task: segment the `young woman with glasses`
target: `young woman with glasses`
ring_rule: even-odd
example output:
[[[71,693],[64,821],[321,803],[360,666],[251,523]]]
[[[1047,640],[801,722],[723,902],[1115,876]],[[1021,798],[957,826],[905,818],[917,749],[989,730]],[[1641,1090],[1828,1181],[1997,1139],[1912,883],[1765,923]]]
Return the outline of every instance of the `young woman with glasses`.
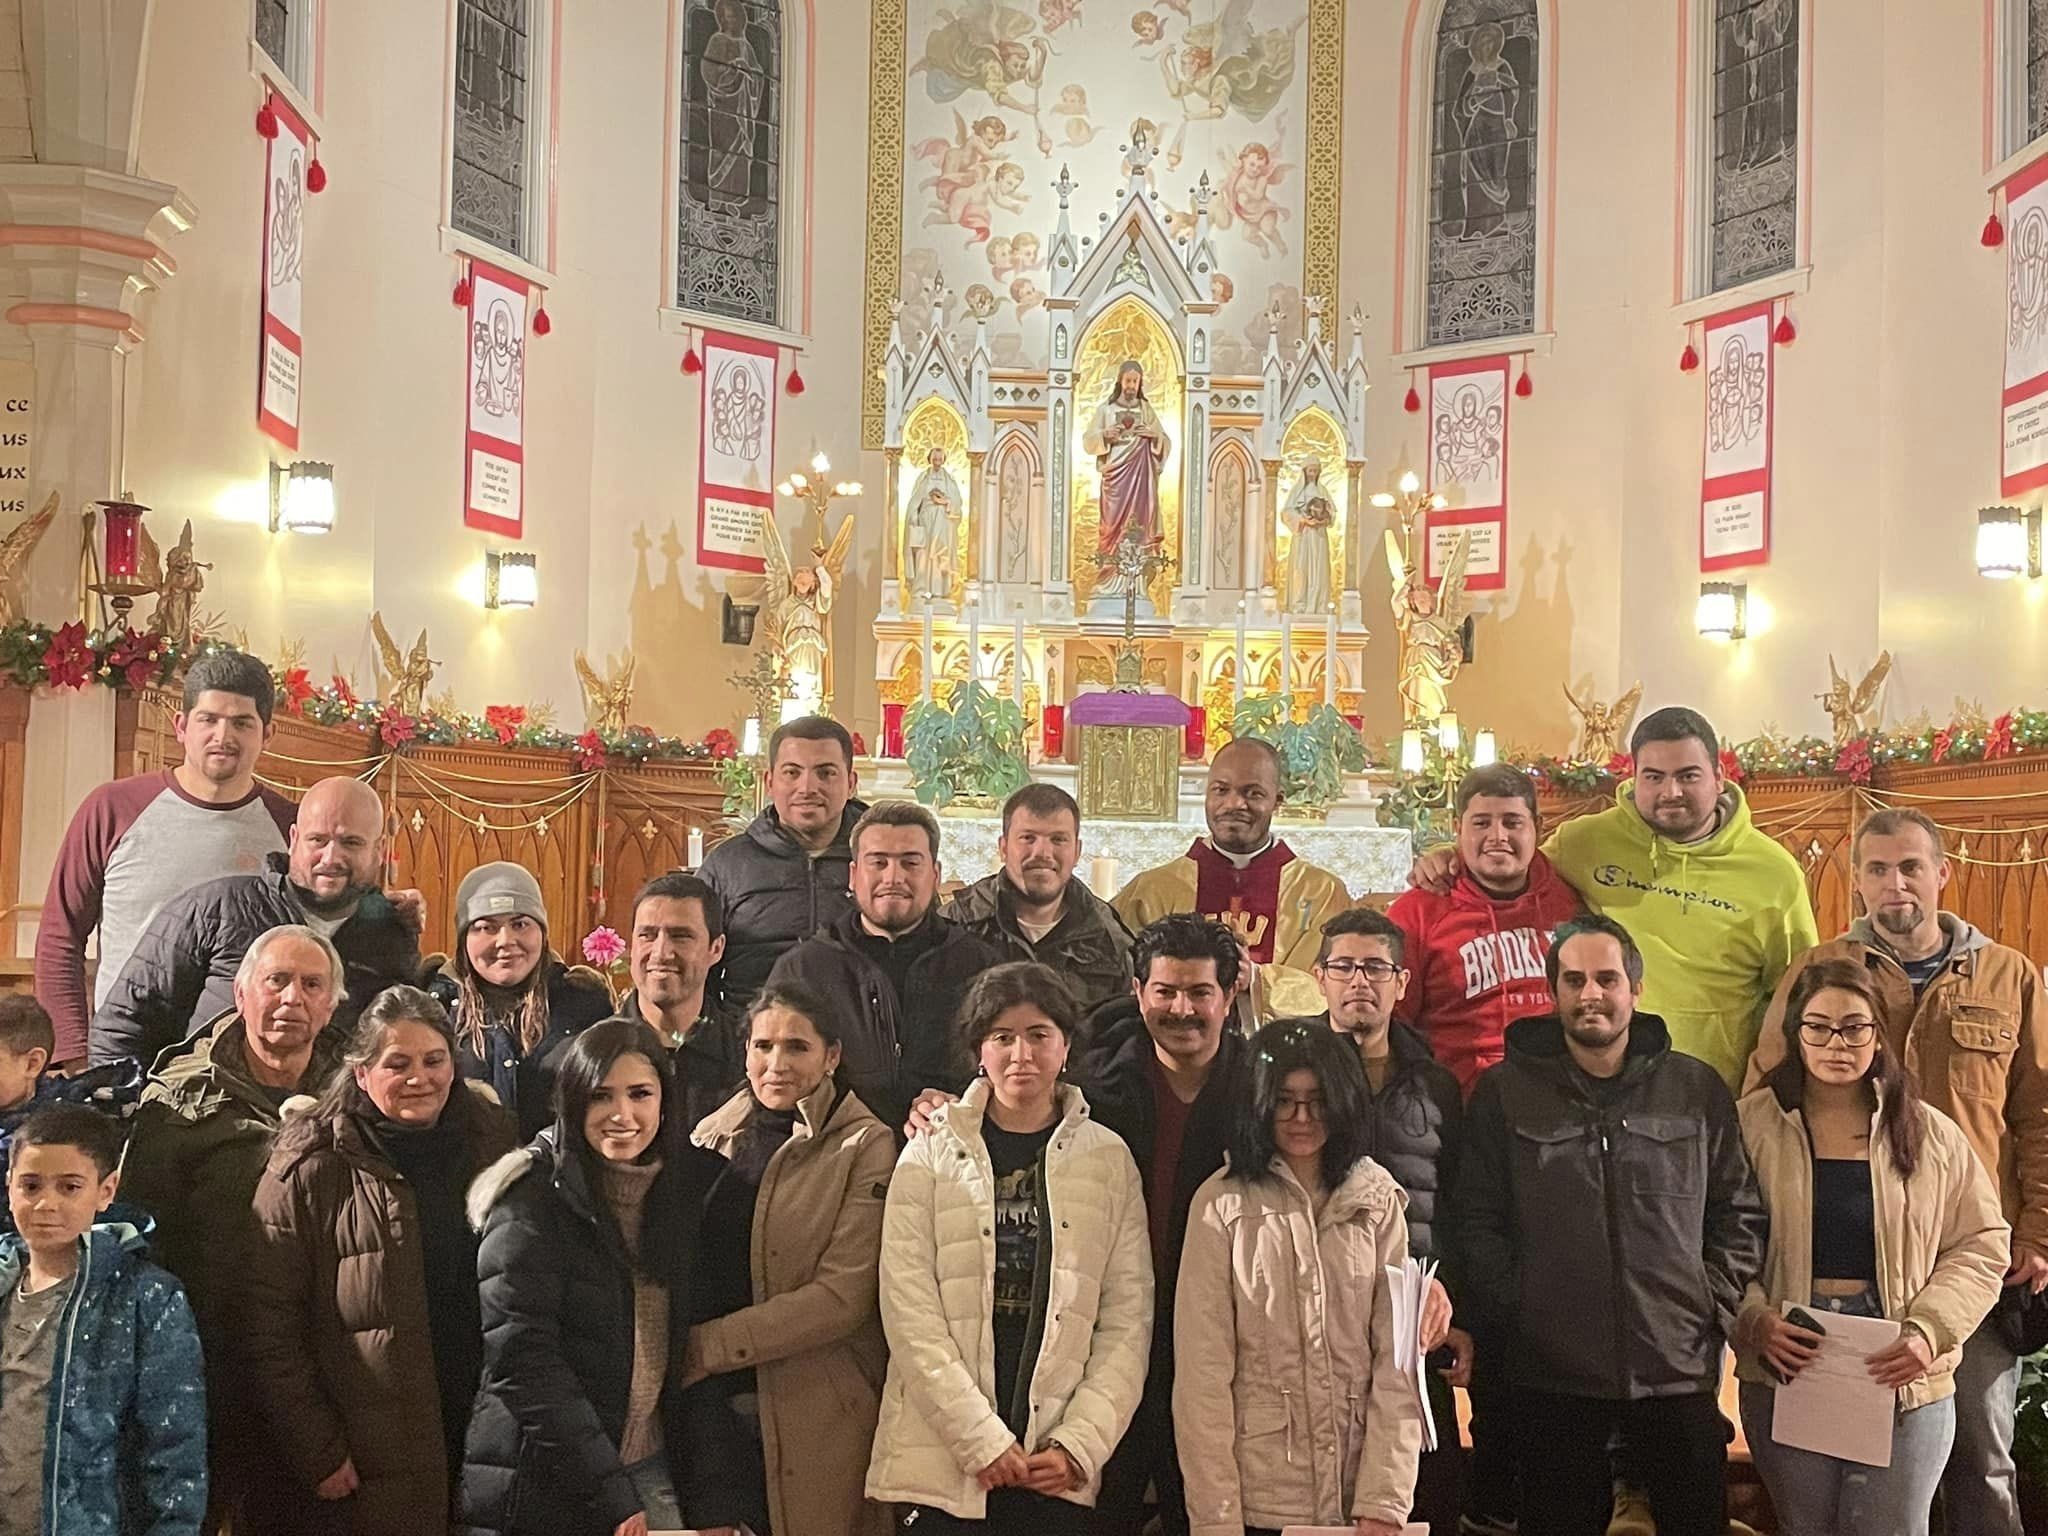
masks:
[[[1190,1214],[1176,1297],[1173,1418],[1193,1529],[1242,1531],[1253,1536],[1294,1525],[1355,1527],[1358,1536],[1397,1536],[1411,1508],[1423,1435],[1417,1390],[1399,1371],[1385,1267],[1405,1264],[1409,1253],[1404,1196],[1392,1177],[1362,1152],[1366,1084],[1357,1052],[1321,1022],[1284,1021],[1263,1028],[1250,1040],[1251,1093],[1233,1128],[1228,1164],[1199,1188]]]
[[[1786,1059],[1738,1106],[1743,1135],[1771,1221],[1762,1281],[1750,1284],[1735,1328],[1741,1413],[1751,1452],[1785,1529],[1815,1536],[1926,1536],[1931,1501],[1954,1437],[1954,1374],[1961,1347],[1997,1300],[2011,1236],[1995,1190],[1956,1123],[1920,1101],[1909,1074],[1879,1034],[1880,997],[1863,964],[1835,959],[1804,968],[1792,986],[1785,1011]],[[1887,1318],[1902,1324],[1897,1341],[1866,1359],[1870,1377],[1898,1394],[1889,1467],[1872,1467],[1778,1444],[1772,1438],[1774,1391],[1812,1364],[1823,1340],[1785,1316],[1788,1302],[1805,1309],[1824,1329],[1831,1314]]]

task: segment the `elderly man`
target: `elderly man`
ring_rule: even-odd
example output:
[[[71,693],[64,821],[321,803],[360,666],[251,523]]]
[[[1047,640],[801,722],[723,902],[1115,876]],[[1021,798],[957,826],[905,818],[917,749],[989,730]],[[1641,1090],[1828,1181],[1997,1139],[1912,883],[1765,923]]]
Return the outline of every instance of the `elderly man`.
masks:
[[[296,1093],[315,1092],[340,1064],[340,1032],[327,1030],[343,988],[344,964],[334,944],[308,926],[272,927],[249,946],[233,980],[234,1007],[159,1063],[137,1108],[124,1168],[122,1195],[154,1216],[156,1255],[184,1282],[205,1350],[213,1513],[228,1512],[246,1479],[250,1456],[263,1454],[247,1440],[248,1412],[231,1374],[219,1369],[229,1346],[227,1311],[253,1231],[252,1200],[285,1099]]]
[[[198,885],[167,903],[151,921],[95,1017],[92,1039],[93,1064],[132,1057],[147,1067],[165,1050],[229,1007],[236,973],[252,940],[269,928],[302,924],[329,938],[344,960],[345,984],[333,1005],[337,1020],[346,1027],[377,992],[392,984],[416,982],[422,965],[415,932],[379,890],[384,845],[382,805],[372,788],[351,777],[323,779],[306,793],[285,855],[272,855],[266,874],[230,875]]]

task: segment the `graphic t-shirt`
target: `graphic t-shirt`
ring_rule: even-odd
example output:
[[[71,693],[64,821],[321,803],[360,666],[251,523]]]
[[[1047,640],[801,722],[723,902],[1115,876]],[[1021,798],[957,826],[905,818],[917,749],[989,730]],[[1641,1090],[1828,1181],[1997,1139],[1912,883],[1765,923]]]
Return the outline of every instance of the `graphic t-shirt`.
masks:
[[[982,1132],[993,1170],[996,1248],[993,1313],[996,1402],[1006,1424],[1021,1439],[1028,1425],[1030,1374],[1025,1362],[1035,1356],[1037,1339],[1042,1335],[1043,1284],[1051,1263],[1043,1174],[1043,1154],[1058,1121],[1034,1132],[1008,1133],[987,1119]]]

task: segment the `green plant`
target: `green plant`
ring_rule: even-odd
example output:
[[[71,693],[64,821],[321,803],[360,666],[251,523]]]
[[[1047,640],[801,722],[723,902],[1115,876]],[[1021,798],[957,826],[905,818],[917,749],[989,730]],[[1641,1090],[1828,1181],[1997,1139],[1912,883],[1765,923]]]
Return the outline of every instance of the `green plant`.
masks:
[[[722,813],[726,821],[736,826],[744,825],[753,816],[756,804],[758,777],[754,759],[736,754],[715,760],[714,771],[723,795]]]
[[[906,712],[904,725],[905,755],[917,799],[930,806],[943,807],[959,796],[972,794],[999,800],[1030,781],[1024,753],[1024,718],[1011,697],[995,695],[975,680],[954,687],[949,701],[933,697],[919,701]]]
[[[1249,737],[1267,742],[1279,752],[1282,765],[1281,794],[1290,805],[1317,809],[1325,808],[1342,798],[1345,774],[1364,771],[1368,759],[1360,733],[1330,704],[1317,705],[1303,722],[1292,721],[1289,699],[1281,695],[1248,695],[1238,702],[1231,720],[1232,737]]]
[[[1451,841],[1455,834],[1455,820],[1448,806],[1457,783],[1472,764],[1465,754],[1445,754],[1434,732],[1422,731],[1423,766],[1420,773],[1403,772],[1379,791],[1376,815],[1381,824],[1409,829],[1418,850]]]

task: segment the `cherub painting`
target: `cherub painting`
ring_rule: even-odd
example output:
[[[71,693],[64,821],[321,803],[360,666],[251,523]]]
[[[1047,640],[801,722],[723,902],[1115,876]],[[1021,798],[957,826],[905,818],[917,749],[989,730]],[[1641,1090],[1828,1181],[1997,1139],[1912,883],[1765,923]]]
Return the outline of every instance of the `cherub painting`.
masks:
[[[1225,0],[1219,19],[1189,27],[1181,44],[1166,49],[1160,57],[1167,90],[1179,102],[1188,121],[1219,119],[1234,111],[1252,122],[1262,121],[1279,102],[1295,76],[1295,41],[1308,16],[1300,14],[1286,27],[1254,31],[1250,16],[1255,0]]]
[[[990,238],[994,208],[1013,213],[1023,213],[1029,196],[1021,191],[1024,178],[1023,168],[1013,162],[1004,162],[996,167],[991,177],[973,185],[956,189],[945,206],[932,209],[924,221],[925,226],[943,225],[959,227],[967,231],[969,245],[986,241]]]
[[[1240,228],[1245,240],[1263,255],[1287,254],[1288,248],[1280,232],[1280,223],[1293,217],[1291,211],[1278,205],[1270,191],[1293,167],[1278,158],[1286,133],[1286,120],[1283,114],[1272,142],[1254,141],[1239,148],[1233,161],[1228,164],[1212,209],[1213,220],[1220,229]]]
[[[1133,13],[1130,19],[1130,26],[1135,38],[1133,49],[1148,58],[1158,57],[1156,50],[1164,40],[1164,26],[1160,17],[1148,10]]]
[[[1015,305],[1019,320],[1043,306],[1046,295],[1035,280],[1027,275],[1015,279],[1010,286],[1010,296]]]
[[[939,9],[940,24],[928,36],[924,56],[911,67],[910,74],[925,74],[927,92],[933,101],[951,102],[973,91],[983,92],[997,105],[1033,113],[1050,46],[1042,36],[1025,40],[1036,26],[1028,12],[1003,0],[969,0],[958,12]],[[1019,94],[1023,86],[1030,86],[1030,96]]]
[[[1082,0],[1038,0],[1038,12],[1047,34],[1054,33],[1061,27],[1070,23],[1079,23],[1082,17]]]
[[[920,188],[932,190],[937,205],[947,207],[957,192],[985,180],[1006,157],[1003,147],[1014,135],[999,116],[985,114],[970,127],[957,109],[954,114],[955,134],[951,141],[936,136],[917,143],[912,150],[917,157],[935,163],[936,173],[920,182]]]

